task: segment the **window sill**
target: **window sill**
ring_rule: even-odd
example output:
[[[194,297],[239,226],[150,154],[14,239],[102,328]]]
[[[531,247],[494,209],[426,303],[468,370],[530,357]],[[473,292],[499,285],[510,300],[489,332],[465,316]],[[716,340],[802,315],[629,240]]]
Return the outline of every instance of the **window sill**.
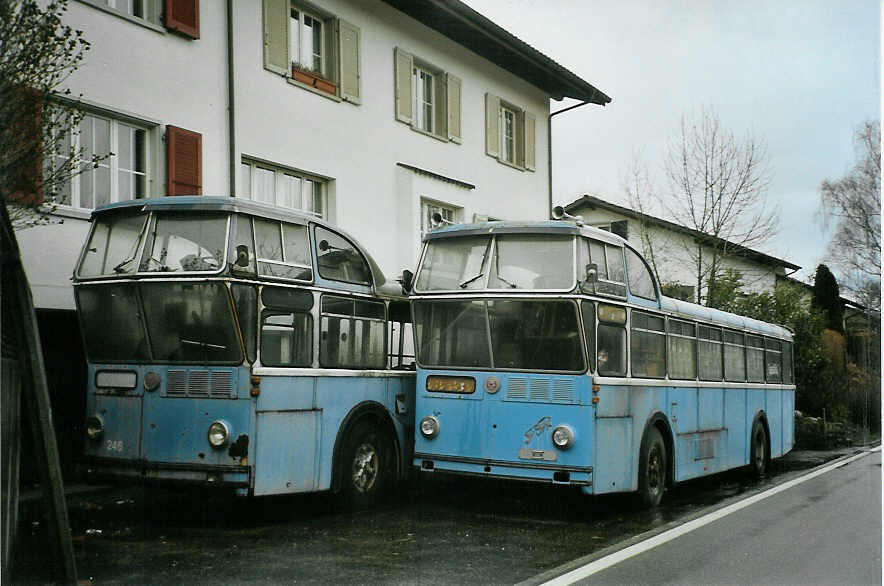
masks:
[[[162,34],[166,34],[166,29],[157,23],[154,23],[142,18],[132,16],[98,2],[98,0],[76,0],[79,2],[132,23]]]
[[[302,82],[289,76],[286,76],[286,81],[290,84],[304,89],[316,94],[337,102],[342,102],[343,100],[335,94],[330,93],[322,89],[320,89],[310,84]]]
[[[411,130],[417,133],[434,138],[439,141],[447,143],[450,142],[447,137],[430,132],[423,130],[412,125],[410,125]]]
[[[523,172],[527,169],[514,163],[509,162],[499,157],[493,157],[501,164]]]

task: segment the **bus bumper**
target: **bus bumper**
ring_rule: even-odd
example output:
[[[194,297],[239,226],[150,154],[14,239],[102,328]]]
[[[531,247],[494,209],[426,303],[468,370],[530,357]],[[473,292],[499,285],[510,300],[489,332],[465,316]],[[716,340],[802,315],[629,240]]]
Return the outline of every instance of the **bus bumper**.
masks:
[[[546,466],[541,464],[491,460],[420,453],[416,453],[413,463],[423,472],[435,472],[505,479],[512,479],[587,487],[592,486],[592,467],[560,466]]]
[[[107,481],[126,482],[134,484],[144,484],[194,486],[206,487],[211,486],[222,488],[248,488],[250,484],[250,467],[235,465],[199,465],[176,463],[136,461],[124,461],[107,458],[88,457],[80,460],[79,467],[87,481]]]

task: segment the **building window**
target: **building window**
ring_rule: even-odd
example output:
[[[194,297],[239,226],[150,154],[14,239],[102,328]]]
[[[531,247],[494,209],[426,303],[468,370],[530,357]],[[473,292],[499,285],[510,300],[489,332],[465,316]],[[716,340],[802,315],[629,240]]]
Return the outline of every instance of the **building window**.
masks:
[[[263,0],[264,45],[264,65],[266,69],[282,75],[298,85],[353,103],[360,103],[360,50],[361,34],[359,28],[336,17],[288,0]]]
[[[307,71],[311,71],[323,76],[328,76],[324,64],[326,60],[323,39],[323,21],[314,15],[292,7],[290,29],[290,57],[293,68]]]
[[[499,97],[487,92],[486,97],[486,154],[495,158],[500,162],[523,170],[534,171],[536,167],[536,119],[534,115],[510,103],[504,101]]]
[[[239,196],[244,198],[310,213],[319,217],[326,217],[327,209],[327,180],[281,167],[244,159],[241,164],[240,187]]]
[[[412,89],[414,97],[415,127],[429,133],[433,133],[434,129],[433,121],[435,112],[434,93],[434,84],[435,80],[433,74],[423,69],[415,67],[413,70],[412,85]]]
[[[450,73],[445,72],[421,60],[397,47],[394,52],[395,106],[396,119],[411,126],[414,130],[429,134],[439,139],[457,143],[461,143],[461,80]]]
[[[58,186],[55,194],[57,203],[75,208],[90,209],[110,203],[149,197],[149,183],[151,163],[149,154],[153,132],[150,128],[111,118],[92,114],[84,114],[77,128],[59,138],[53,159],[58,168],[66,165],[72,152],[77,159],[77,174]]]
[[[421,204],[422,209],[421,232],[421,237],[428,232],[433,229],[432,218],[435,213],[439,213],[444,223],[457,223],[457,212],[458,208],[449,205],[425,200]]]

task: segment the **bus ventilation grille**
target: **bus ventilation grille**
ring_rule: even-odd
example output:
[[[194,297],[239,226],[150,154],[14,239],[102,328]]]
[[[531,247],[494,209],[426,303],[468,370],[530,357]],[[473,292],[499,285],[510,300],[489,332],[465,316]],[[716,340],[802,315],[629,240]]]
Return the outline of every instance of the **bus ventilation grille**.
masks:
[[[511,400],[526,400],[542,402],[551,402],[572,403],[574,399],[574,384],[571,379],[559,378],[554,379],[510,377],[508,381],[506,399]]]
[[[232,373],[228,371],[185,370],[170,370],[167,375],[166,396],[179,397],[230,398],[233,394],[233,388]]]

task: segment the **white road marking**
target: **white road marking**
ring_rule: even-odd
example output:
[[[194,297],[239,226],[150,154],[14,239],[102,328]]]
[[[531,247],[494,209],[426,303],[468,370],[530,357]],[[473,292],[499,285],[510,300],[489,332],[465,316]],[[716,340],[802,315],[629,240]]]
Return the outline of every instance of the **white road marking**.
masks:
[[[546,582],[541,586],[564,586],[572,584],[639,554],[643,553],[733,513],[809,480],[860,459],[870,454],[882,450],[879,446],[839,461],[732,504],[638,543],[582,566]]]

